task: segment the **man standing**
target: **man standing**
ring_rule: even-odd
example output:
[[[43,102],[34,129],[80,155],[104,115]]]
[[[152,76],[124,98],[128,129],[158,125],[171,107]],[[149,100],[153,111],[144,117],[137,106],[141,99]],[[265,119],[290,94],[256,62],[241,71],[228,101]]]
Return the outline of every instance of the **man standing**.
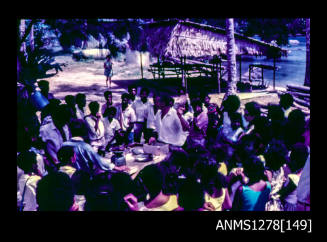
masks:
[[[104,93],[104,97],[106,101],[106,103],[102,105],[101,112],[104,117],[104,114],[106,110],[107,109],[112,106],[113,106],[113,99],[112,92],[110,91],[105,91]]]
[[[135,112],[136,116],[136,121],[134,125],[134,141],[140,143],[142,134],[143,133],[145,134],[146,125],[147,121],[149,105],[150,105],[148,98],[149,92],[150,91],[146,88],[142,88],[140,95],[140,99],[134,101],[131,105]]]
[[[160,109],[157,113],[155,117],[155,130],[157,134],[157,140],[164,143],[169,144],[180,147],[184,145],[187,137],[185,132],[187,128],[182,125],[184,122],[181,121],[182,116],[173,108],[170,105],[171,98],[168,96],[160,96]],[[156,139],[155,137],[151,137],[149,141],[150,144],[155,143]]]
[[[116,107],[117,109],[116,119],[118,120],[122,129],[125,133],[126,136],[125,136],[128,141],[128,143],[133,143],[134,141],[134,124],[136,120],[136,115],[134,109],[130,106],[129,102],[130,100],[130,96],[128,93],[124,93],[121,97],[121,104],[120,104]]]

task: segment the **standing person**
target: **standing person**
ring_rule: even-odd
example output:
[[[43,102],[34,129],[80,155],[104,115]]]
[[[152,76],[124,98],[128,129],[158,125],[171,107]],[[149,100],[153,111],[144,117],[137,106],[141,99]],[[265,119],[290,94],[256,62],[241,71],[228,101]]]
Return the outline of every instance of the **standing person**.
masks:
[[[125,137],[128,141],[128,143],[133,143],[134,141],[134,124],[136,120],[136,115],[134,110],[129,103],[130,99],[130,95],[127,93],[123,93],[121,96],[121,104],[120,104],[116,107],[117,109],[116,119],[118,120],[120,124],[122,129],[125,133]]]
[[[49,92],[49,82],[45,80],[40,80],[38,83],[38,85],[41,91],[41,94],[49,100],[53,99],[55,98],[53,94]]]
[[[188,146],[188,147],[192,147],[196,145],[200,145],[204,147],[205,145],[206,131],[208,124],[208,118],[207,113],[203,111],[201,102],[196,100],[192,104],[194,112],[194,117],[191,123],[189,135],[187,140]]]
[[[76,111],[76,103],[75,96],[71,95],[67,95],[66,97],[65,95],[65,101],[67,105],[67,106],[69,109],[71,114],[71,118],[74,119],[78,118],[76,116],[77,109]]]
[[[145,133],[146,133],[144,138],[145,138],[146,143],[148,143],[150,138],[154,132],[155,130],[155,117],[157,113],[160,109],[160,97],[154,93],[153,96],[153,104],[149,103],[147,114],[148,112],[147,121],[147,128]]]
[[[105,91],[104,93],[104,97],[106,101],[106,103],[102,105],[101,112],[103,116],[106,110],[107,109],[112,106],[113,106],[113,99],[112,92],[110,91]]]
[[[57,108],[52,110],[51,114],[45,117],[42,123],[39,131],[39,135],[46,146],[45,151],[45,161],[48,168],[56,170],[56,166],[59,162],[57,156],[58,151],[61,147],[63,143],[71,138],[70,128],[69,128],[68,124],[70,117],[70,112],[65,105],[61,105]]]
[[[104,74],[106,77],[106,84],[107,88],[111,88],[111,79],[113,75],[113,63],[112,63],[110,55],[108,55],[107,54],[106,59],[104,63]],[[109,87],[108,84],[108,80],[109,82]]]
[[[101,121],[101,116],[99,112],[99,103],[95,101],[94,101],[89,104],[89,108],[91,113],[89,115],[85,116],[85,121],[88,129],[88,133],[91,146],[92,146],[97,152],[99,148],[104,146],[105,141],[104,134],[104,125],[102,119]]]
[[[103,120],[105,131],[104,135],[105,139],[105,144],[106,148],[112,144],[115,143],[115,135],[117,131],[121,129],[121,128],[120,124],[116,118],[114,118],[116,115],[117,111],[115,107],[111,107],[107,108],[104,114],[104,118]]]
[[[155,143],[156,140],[160,142],[180,147],[184,145],[187,137],[185,132],[184,132],[181,120],[182,116],[173,108],[170,105],[171,98],[164,95],[160,97],[160,109],[157,113],[155,119],[155,131],[157,134],[157,139],[153,136],[149,140],[149,144]]]
[[[85,111],[84,109],[86,105],[86,95],[81,93],[79,93],[75,96],[76,102],[76,115],[77,119],[81,119],[84,120],[85,115]]]
[[[128,88],[128,94],[130,95],[129,99],[130,97],[129,103],[131,104],[136,100],[140,98],[138,97],[137,96],[137,87],[134,85],[129,85]]]
[[[148,113],[148,108],[150,104],[148,99],[149,93],[149,89],[145,88],[142,88],[140,94],[140,99],[134,101],[131,106],[134,110],[136,115],[136,121],[134,125],[134,141],[140,143],[141,141],[141,137],[145,130],[147,121]]]

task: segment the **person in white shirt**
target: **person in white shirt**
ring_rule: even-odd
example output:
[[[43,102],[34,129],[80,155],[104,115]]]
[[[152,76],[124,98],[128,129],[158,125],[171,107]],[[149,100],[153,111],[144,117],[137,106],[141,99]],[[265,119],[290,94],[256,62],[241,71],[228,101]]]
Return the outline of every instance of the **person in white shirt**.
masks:
[[[294,100],[292,95],[288,93],[286,93],[280,96],[280,98],[279,104],[282,108],[282,109],[284,112],[285,119],[286,117],[287,119],[289,114],[292,110],[292,108],[291,108],[293,104]]]
[[[171,98],[168,96],[160,96],[160,109],[157,113],[155,117],[155,130],[158,135],[157,141],[168,144],[181,147],[185,142],[187,137],[182,125],[181,118],[182,118],[181,114],[178,114],[176,110],[170,106]],[[156,137],[152,137],[149,139],[149,143],[152,144],[156,142]]]
[[[84,107],[85,109],[86,103],[86,98],[85,94],[79,93],[75,96],[76,102],[76,115],[77,119],[81,119],[84,120],[85,114]]]
[[[116,143],[115,139],[115,135],[117,131],[121,129],[121,128],[120,124],[116,118],[114,118],[117,112],[116,108],[114,107],[109,107],[104,113],[104,117],[103,121],[105,129],[104,138],[105,136],[105,144],[106,148],[112,144]]]
[[[125,136],[129,144],[134,142],[134,124],[136,120],[136,115],[134,110],[129,104],[130,99],[130,95],[127,93],[123,93],[121,97],[121,104],[120,104],[116,107],[117,109],[116,119],[118,120],[121,126],[121,129],[125,132]]]
[[[157,113],[160,109],[160,105],[159,100],[160,102],[160,97],[153,93],[153,105],[151,102],[148,106],[148,109],[147,114],[148,112],[146,128],[147,127],[145,134],[145,142],[148,143],[150,138],[155,130],[155,117]]]
[[[134,141],[140,143],[141,139],[142,133],[145,134],[144,133],[146,126],[148,114],[148,111],[150,103],[148,99],[149,94],[149,90],[146,88],[142,88],[140,94],[140,99],[135,100],[132,104],[131,106],[134,110],[136,115],[136,121],[134,125]]]
[[[113,99],[112,92],[110,91],[105,91],[104,93],[104,97],[106,101],[106,103],[102,105],[101,112],[103,116],[106,110],[107,109],[112,106],[113,106]]]
[[[89,104],[89,108],[91,113],[89,115],[85,116],[85,120],[88,131],[89,141],[90,139],[90,144],[97,152],[99,148],[104,146],[105,144],[104,129],[104,125],[102,119],[101,121],[101,116],[99,112],[99,103],[95,101]]]

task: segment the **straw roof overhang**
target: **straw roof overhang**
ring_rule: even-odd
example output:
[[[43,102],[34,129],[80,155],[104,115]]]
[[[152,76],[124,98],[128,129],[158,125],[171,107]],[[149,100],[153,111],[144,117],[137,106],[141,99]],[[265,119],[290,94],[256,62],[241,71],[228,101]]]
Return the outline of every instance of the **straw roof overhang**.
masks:
[[[220,28],[188,21],[178,20],[171,20],[167,21],[162,21],[144,25],[143,39],[146,43],[149,51],[152,56],[157,56],[163,58],[179,58],[183,56],[196,58],[201,57],[211,57],[217,55],[226,55],[227,49],[227,39],[225,29]],[[235,33],[236,55],[246,55],[257,56],[278,57],[287,55],[287,50],[281,48],[272,44],[242,35],[243,34]]]

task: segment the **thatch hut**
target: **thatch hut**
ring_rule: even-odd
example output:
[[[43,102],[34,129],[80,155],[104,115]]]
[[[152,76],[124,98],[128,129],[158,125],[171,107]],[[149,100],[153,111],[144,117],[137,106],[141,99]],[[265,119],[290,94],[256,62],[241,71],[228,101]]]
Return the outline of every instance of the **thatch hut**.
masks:
[[[148,24],[144,26],[143,39],[145,42],[151,55],[162,59],[179,58],[183,57],[190,58],[198,58],[226,55],[227,45],[226,30],[221,28],[211,26],[182,20],[171,20],[167,21],[162,21]],[[247,37],[241,34],[235,33],[236,55],[266,56],[269,57],[278,57],[287,55],[287,50],[281,48],[272,44],[257,40],[253,38]]]

